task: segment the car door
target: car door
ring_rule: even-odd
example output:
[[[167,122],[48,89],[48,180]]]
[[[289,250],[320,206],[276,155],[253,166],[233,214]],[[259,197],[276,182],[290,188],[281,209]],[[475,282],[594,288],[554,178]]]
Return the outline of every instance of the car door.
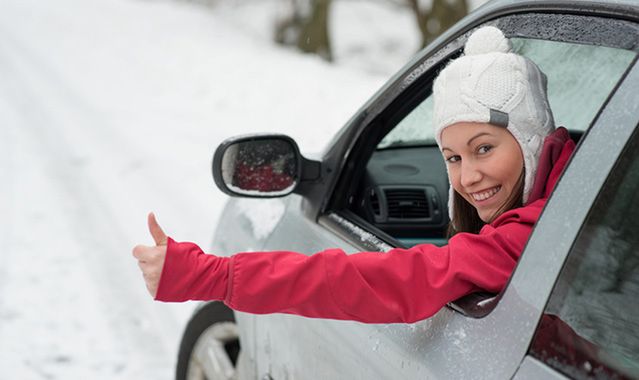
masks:
[[[639,109],[636,90],[639,85],[639,69],[634,67],[590,133],[570,169],[583,169],[582,173],[568,172],[552,203],[563,202],[562,209],[578,208],[578,202],[574,195],[577,191],[584,193],[578,201],[597,197],[581,224],[585,209],[579,208],[567,226],[559,229],[547,220],[558,218],[557,223],[569,222],[550,209],[541,221],[538,229],[555,227],[553,231],[547,231],[545,242],[538,242],[538,249],[569,251],[566,261],[556,260],[547,266],[551,275],[562,269],[545,307],[530,347],[515,379],[560,378],[566,376],[583,379],[592,378],[639,378],[639,241],[639,127]],[[576,238],[568,244],[552,247],[552,242],[563,240],[565,235],[572,236],[576,233]],[[590,183],[588,176],[592,172],[605,173],[607,178],[601,187],[599,175]],[[523,289],[520,296],[525,297],[527,291]],[[537,312],[540,302],[534,302]]]
[[[594,162],[586,156],[593,153],[581,148],[566,173],[571,187],[562,179],[534,233],[506,290],[491,301],[462,303],[443,309],[432,318],[412,324],[363,324],[354,322],[312,319],[286,315],[250,317],[242,314],[239,318],[251,326],[253,348],[247,354],[258,375],[277,379],[300,378],[503,378],[512,376],[524,358],[541,314],[567,250],[576,232],[567,227],[583,219],[597,189],[586,191],[577,185],[583,168]],[[323,165],[335,171],[336,181],[323,187],[325,196],[313,199],[291,196],[285,201],[285,213],[262,248],[294,250],[309,254],[337,246],[348,252],[379,250],[425,242],[442,243],[446,209],[446,188],[441,185],[443,170],[441,159],[432,154],[436,146],[414,126],[428,119],[430,88],[437,71],[460,51],[469,31],[481,23],[471,18],[437,43],[437,51],[427,50],[389,83],[353,119],[337,138],[324,156]],[[596,120],[595,126],[603,122],[607,109],[600,111],[620,83],[637,86],[633,71],[627,72],[635,59],[634,47],[624,45],[629,32],[638,38],[635,25],[630,22],[592,16],[525,12],[501,17],[479,14],[476,18],[499,27],[512,37],[520,52],[532,56],[549,75],[549,80],[561,83],[552,93],[550,100],[557,117],[579,130],[585,130]],[[410,161],[409,149],[420,149],[426,156],[424,164],[434,176],[421,182],[407,181],[383,185],[423,188],[431,213],[417,222],[392,220],[387,211],[376,214],[371,193],[364,190],[378,159],[383,160],[390,148]],[[588,181],[603,183],[608,171],[591,172]],[[583,36],[583,30],[597,24],[601,33]],[[423,144],[419,146],[396,144],[393,139],[405,141],[412,139]],[[548,248],[550,232],[558,239]],[[582,145],[588,146],[595,127]],[[388,193],[377,192],[379,202]],[[572,197],[573,202],[568,207],[563,200]],[[585,191],[575,196],[574,187]],[[315,219],[313,210],[320,212]]]

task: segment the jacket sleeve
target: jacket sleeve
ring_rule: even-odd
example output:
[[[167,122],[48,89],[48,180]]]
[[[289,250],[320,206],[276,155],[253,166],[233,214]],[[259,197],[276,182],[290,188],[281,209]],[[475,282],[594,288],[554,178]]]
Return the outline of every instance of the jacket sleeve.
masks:
[[[156,299],[161,301],[208,300],[221,300],[233,309],[256,314],[277,313],[289,313],[310,317],[349,320],[372,323],[414,322],[433,315],[447,303],[469,293],[480,290],[499,292],[509,277],[532,229],[533,223],[524,222],[516,216],[505,221],[498,227],[487,226],[478,234],[457,234],[444,248],[426,244],[407,249],[394,249],[385,253],[375,252],[364,252],[348,255],[339,249],[331,249],[308,256],[300,253],[284,251],[240,253],[229,258],[208,255],[192,243],[177,243],[169,239],[167,255]]]

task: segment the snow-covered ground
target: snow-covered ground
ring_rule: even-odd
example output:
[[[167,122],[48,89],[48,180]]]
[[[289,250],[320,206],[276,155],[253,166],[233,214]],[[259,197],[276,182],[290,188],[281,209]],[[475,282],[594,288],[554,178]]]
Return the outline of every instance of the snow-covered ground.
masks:
[[[155,304],[148,295],[130,249],[137,243],[152,244],[146,228],[146,213],[155,211],[163,228],[173,237],[207,246],[226,198],[215,187],[209,171],[213,148],[230,135],[267,131],[287,133],[297,140],[303,152],[317,152],[368,97],[413,54],[419,42],[411,14],[389,2],[342,1],[334,4],[331,23],[337,64],[275,46],[270,40],[276,0],[213,1],[211,7],[176,1],[96,0],[0,0],[0,319],[0,379],[172,379],[181,331],[195,304]]]
[[[232,1],[208,7],[183,2],[119,0],[0,0],[0,327],[0,379],[172,379],[180,334],[194,304],[155,304],[148,295],[130,249],[137,243],[152,243],[145,224],[147,212],[154,210],[169,235],[207,246],[225,198],[214,186],[210,173],[210,162],[215,146],[228,136],[257,131],[275,131],[289,134],[298,141],[303,152],[318,151],[364,101],[413,54],[418,42],[410,14],[391,5],[350,2],[336,4],[334,22],[338,63],[334,65],[275,46],[269,40],[273,1]]]

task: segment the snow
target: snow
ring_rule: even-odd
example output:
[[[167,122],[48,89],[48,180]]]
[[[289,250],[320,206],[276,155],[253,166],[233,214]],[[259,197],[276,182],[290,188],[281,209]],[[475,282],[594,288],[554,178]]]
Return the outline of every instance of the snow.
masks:
[[[368,97],[410,57],[418,42],[407,12],[388,5],[364,5],[377,20],[375,32],[367,33],[355,9],[361,2],[338,4],[336,66],[271,44],[267,29],[273,1],[215,2],[212,8],[186,2],[118,0],[59,0],[51,3],[33,0],[0,0],[0,211],[2,215],[0,285],[0,377],[27,379],[172,379],[181,332],[195,304],[164,304],[151,301],[131,252],[134,244],[152,244],[146,228],[146,214],[153,210],[170,237],[208,244],[226,198],[213,184],[209,167],[214,149],[222,140],[237,134],[268,131],[289,134],[299,143],[302,152],[317,152]],[[283,206],[269,205],[266,210],[275,222]]]
[[[284,215],[286,204],[280,199],[258,199],[242,198],[237,201],[237,205],[239,214],[246,218],[250,223],[253,236],[256,240],[261,240],[267,238],[273,231]]]
[[[283,196],[289,194],[295,189],[296,183],[293,184],[282,190],[267,191],[255,190],[246,190],[229,184],[225,185],[229,188],[228,189],[234,192],[239,194],[258,197],[262,197],[266,198],[268,195],[273,197],[278,196]]]
[[[151,301],[130,250],[137,244],[152,244],[146,225],[146,213],[154,210],[165,231],[175,239],[208,245],[226,198],[213,184],[210,166],[214,147],[230,136],[256,132],[286,133],[295,139],[303,153],[320,152],[332,136],[379,87],[411,57],[419,43],[411,13],[388,2],[341,1],[334,3],[331,24],[334,37],[335,65],[271,43],[271,21],[279,11],[276,0],[209,2],[212,6],[180,1],[92,0],[0,0],[0,213],[3,217],[0,232],[0,377],[23,379],[173,379],[180,334],[196,303],[166,304]],[[260,212],[245,213],[258,226],[257,218],[262,217],[262,228],[254,228],[255,236],[265,236],[280,219],[285,206],[281,200],[261,201]]]
[[[356,225],[336,214],[332,213],[328,215],[330,219],[341,225],[344,228],[348,230],[353,234],[359,237],[360,241],[374,246],[378,247],[381,251],[386,252],[394,248],[378,238],[374,235],[364,230]]]

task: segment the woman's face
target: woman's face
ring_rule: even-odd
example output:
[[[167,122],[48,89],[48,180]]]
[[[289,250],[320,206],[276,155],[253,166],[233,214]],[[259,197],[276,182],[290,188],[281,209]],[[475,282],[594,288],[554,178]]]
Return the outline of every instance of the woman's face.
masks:
[[[506,128],[494,126],[486,123],[467,123],[463,122],[447,127],[442,131],[441,139],[442,151],[448,167],[449,180],[455,191],[475,207],[481,220],[487,223],[496,216],[496,212],[504,205],[515,188],[523,170],[523,157],[521,149],[515,138]]]

